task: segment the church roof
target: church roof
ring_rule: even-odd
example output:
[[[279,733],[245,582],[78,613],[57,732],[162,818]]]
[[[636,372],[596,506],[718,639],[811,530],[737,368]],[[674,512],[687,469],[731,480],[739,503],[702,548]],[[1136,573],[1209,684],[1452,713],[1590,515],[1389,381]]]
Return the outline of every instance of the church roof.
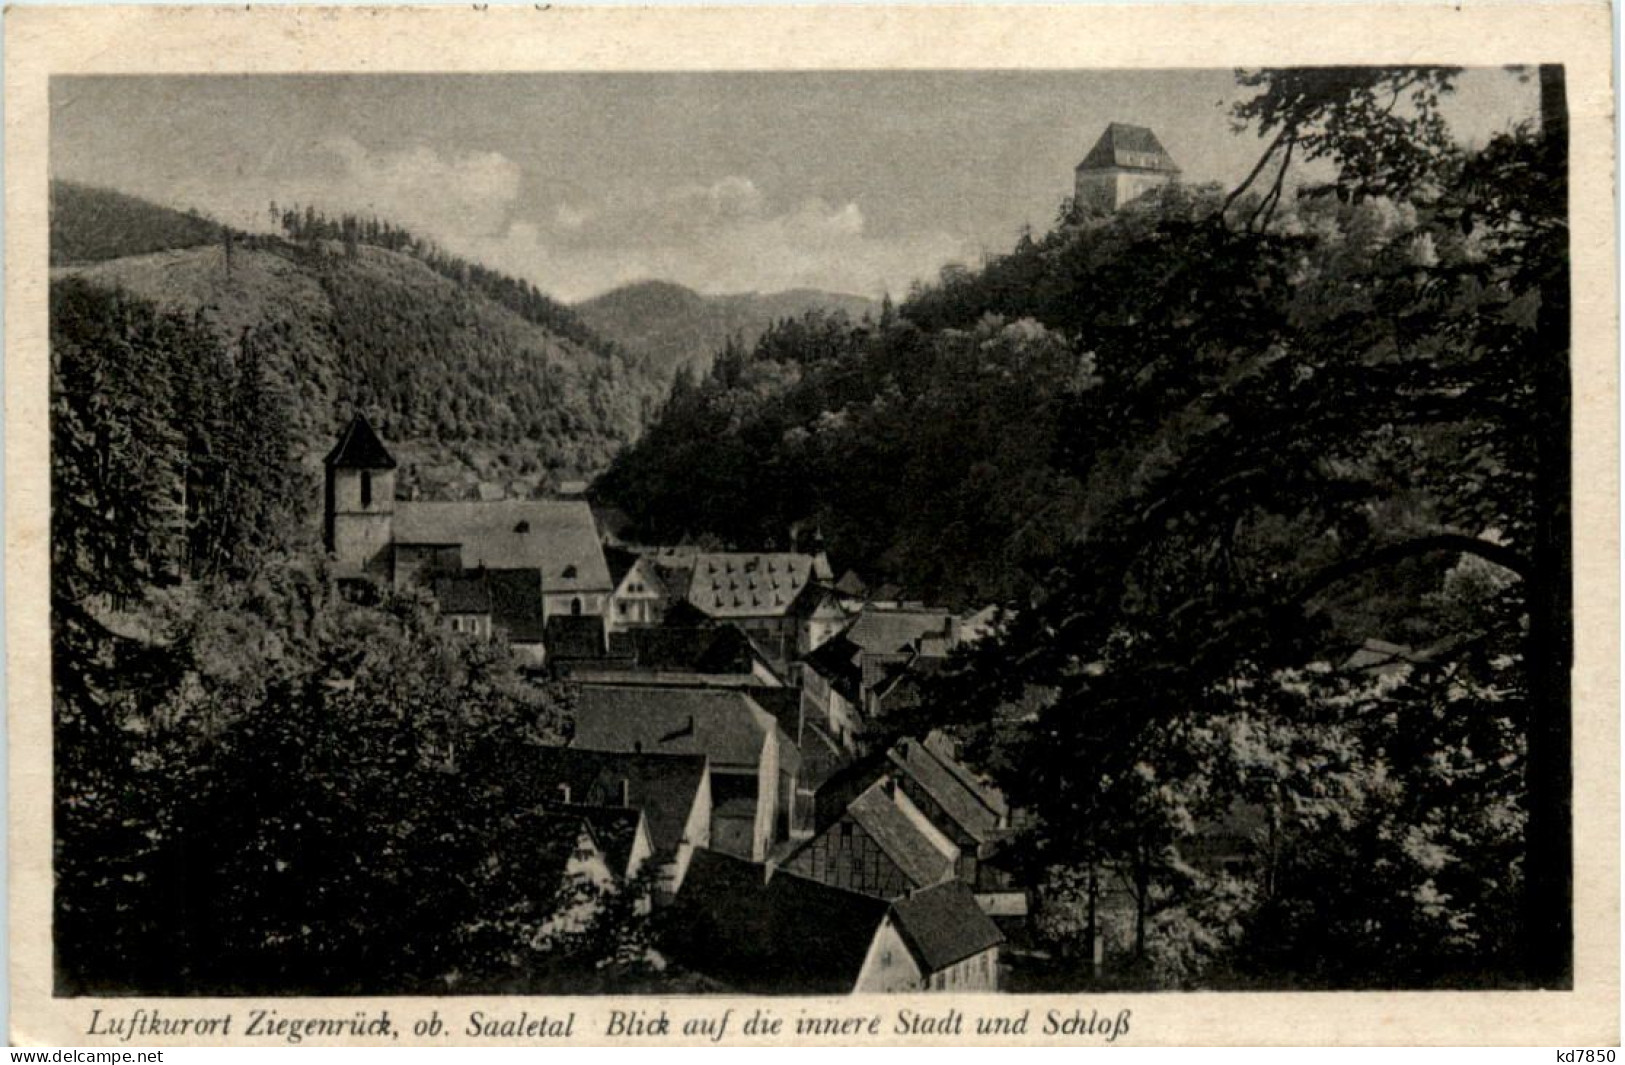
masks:
[[[489,502],[398,502],[394,516],[393,539],[397,545],[460,545],[462,566],[467,570],[483,566],[495,569],[533,569],[541,572],[542,591],[548,594],[611,590],[610,574],[588,504],[583,502],[506,500]]]
[[[342,432],[337,443],[323,461],[329,467],[374,470],[396,469],[397,464],[363,414],[356,413]]]
[[[1101,170],[1114,168],[1178,174],[1179,169],[1155,135],[1148,127],[1114,122],[1109,125],[1076,169],[1081,170]]]

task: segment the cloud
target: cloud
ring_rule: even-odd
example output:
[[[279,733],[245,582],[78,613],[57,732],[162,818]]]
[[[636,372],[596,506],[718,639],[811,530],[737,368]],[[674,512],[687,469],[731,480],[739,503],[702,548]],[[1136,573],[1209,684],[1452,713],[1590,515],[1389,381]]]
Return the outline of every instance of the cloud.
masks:
[[[524,276],[561,298],[575,300],[631,281],[652,278],[674,281],[710,293],[812,287],[869,294],[887,290],[901,293],[914,278],[931,277],[943,262],[966,259],[975,249],[943,231],[890,235],[872,234],[860,205],[810,198],[776,211],[767,196],[749,177],[729,175],[709,184],[683,183],[664,188],[634,187],[608,191],[592,202],[559,204],[545,223],[515,222],[499,237],[473,240],[457,249],[503,270]]]
[[[521,189],[522,169],[501,153],[489,150],[447,155],[422,144],[391,151],[372,151],[347,135],[311,142],[293,158],[282,160],[275,173],[246,177],[222,188],[217,179],[203,178],[171,184],[161,198],[201,207],[223,220],[247,229],[270,229],[268,206],[273,200],[283,208],[308,204],[329,215],[352,213],[378,217],[443,243],[505,234]]]
[[[574,301],[632,281],[655,278],[677,282],[710,294],[808,287],[875,295],[887,290],[901,294],[915,278],[931,278],[944,262],[968,260],[976,250],[944,231],[875,234],[859,203],[810,198],[780,206],[748,176],[730,174],[708,183],[683,182],[660,186],[628,184],[606,189],[589,198],[534,205],[523,204],[524,178],[520,165],[497,151],[447,153],[422,145],[378,152],[345,135],[314,141],[271,173],[222,186],[202,177],[168,186],[162,199],[200,208],[234,225],[261,230],[269,227],[268,203],[313,205],[326,214],[361,213],[402,225],[452,252],[532,282],[557,298]]]

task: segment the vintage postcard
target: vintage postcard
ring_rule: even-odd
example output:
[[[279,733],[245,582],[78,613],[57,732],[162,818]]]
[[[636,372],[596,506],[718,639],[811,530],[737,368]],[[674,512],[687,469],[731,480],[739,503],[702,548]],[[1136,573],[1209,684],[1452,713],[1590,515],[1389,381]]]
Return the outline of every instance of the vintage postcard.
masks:
[[[1612,76],[1606,4],[717,9],[26,8],[6,12],[6,617],[11,793],[11,1042],[25,1045],[1618,1044],[1618,393]]]

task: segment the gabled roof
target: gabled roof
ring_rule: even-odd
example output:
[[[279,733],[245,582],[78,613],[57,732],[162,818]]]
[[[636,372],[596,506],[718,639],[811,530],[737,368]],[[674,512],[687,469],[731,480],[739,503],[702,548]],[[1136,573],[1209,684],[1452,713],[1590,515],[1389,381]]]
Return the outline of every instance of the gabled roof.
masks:
[[[337,442],[324,460],[326,467],[372,470],[387,470],[396,468],[397,464],[363,414],[355,413],[341,434]]]
[[[892,917],[903,939],[926,973],[935,973],[1004,942],[1004,936],[978,905],[970,888],[958,880],[950,880],[895,900],[892,904]]]
[[[584,502],[504,500],[491,502],[398,502],[393,522],[393,541],[403,545],[459,545],[464,568],[538,569],[545,593],[606,592],[612,588],[608,569],[588,505]]]
[[[926,736],[924,743],[928,751],[974,795],[997,816],[1008,819],[1010,808],[1004,795],[994,786],[980,779],[955,758],[954,742],[942,731],[934,731]]]
[[[848,808],[848,814],[896,865],[915,888],[936,884],[952,876],[954,871],[954,861],[936,846],[887,794],[885,782],[877,782],[858,796]]]
[[[749,674],[758,660],[765,658],[736,626],[707,623],[699,625],[662,624],[657,626],[633,628],[617,635],[620,643],[629,651],[633,664],[647,669]]]
[[[492,606],[489,590],[483,575],[476,573],[466,573],[458,576],[436,578],[431,585],[432,592],[442,612],[448,614],[490,614]]]
[[[990,841],[998,835],[999,816],[982,802],[979,796],[945,766],[941,758],[917,740],[906,738],[897,743],[887,754],[891,763],[917,783],[959,827],[979,843]]]
[[[1179,174],[1179,169],[1150,129],[1142,126],[1114,122],[1109,125],[1076,169],[1083,170],[1126,169]]]
[[[510,788],[528,801],[549,805],[563,803],[566,786],[572,803],[604,807],[619,807],[624,792],[630,805],[643,813],[656,861],[671,862],[683,838],[683,832],[698,795],[707,778],[707,760],[701,755],[663,754],[638,754],[526,745],[507,751],[504,772]]]
[[[603,660],[606,656],[605,628],[602,617],[592,615],[556,615],[546,620],[544,640],[549,660]]]
[[[510,641],[520,643],[542,643],[545,634],[541,575],[537,569],[490,569],[485,571],[484,578],[490,599],[493,624],[503,630]]]
[[[548,808],[551,812],[578,817],[586,823],[612,872],[623,877],[628,869],[640,826],[645,822],[644,814],[639,808],[569,803],[556,803]]]
[[[867,586],[854,570],[848,569],[834,585],[834,590],[849,597],[862,597],[867,591]]]
[[[781,871],[765,880],[765,867],[707,850],[696,850],[676,903],[674,951],[685,965],[739,989],[764,994],[845,994],[853,991],[870,948],[888,913],[887,902]]]
[[[888,654],[905,652],[925,636],[944,636],[951,642],[957,638],[957,620],[951,612],[944,610],[883,608],[868,606],[863,609],[845,632],[846,637],[868,654]]]
[[[743,692],[732,689],[632,686],[583,686],[577,710],[574,745],[584,749],[693,754],[706,754],[715,768],[756,768],[760,765],[768,735],[778,731],[777,721]]]
[[[861,656],[862,650],[842,633],[834,636],[813,650],[804,660],[804,665],[822,677],[847,701],[855,705],[859,702],[862,677]]]
[[[810,554],[787,553],[707,553],[696,557],[687,593],[687,601],[712,618],[780,616],[790,613],[804,587],[815,577],[816,561]]]
[[[603,551],[613,587],[618,590],[635,569],[639,570],[645,585],[644,593],[662,597],[666,595],[665,585],[654,562],[635,552],[608,544]]]

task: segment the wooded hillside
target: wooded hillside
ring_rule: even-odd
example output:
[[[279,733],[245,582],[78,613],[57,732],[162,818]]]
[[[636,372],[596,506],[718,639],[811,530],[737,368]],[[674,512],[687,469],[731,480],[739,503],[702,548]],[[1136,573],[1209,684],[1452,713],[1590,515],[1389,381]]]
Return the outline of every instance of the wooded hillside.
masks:
[[[74,277],[101,288],[123,290],[196,320],[222,343],[234,348],[251,336],[289,398],[292,435],[300,455],[319,458],[352,410],[364,409],[410,467],[402,486],[410,491],[420,467],[437,467],[443,474],[428,490],[436,494],[467,492],[478,479],[524,495],[544,487],[550,477],[591,474],[637,434],[665,388],[645,362],[600,339],[564,309],[508,278],[448,258],[406,235],[392,247],[339,239],[233,234],[209,222],[105,192],[67,189],[54,227],[72,249],[96,245],[90,238],[103,208],[131,203],[130,218],[152,220],[140,230],[155,250],[56,269],[55,278]]]

